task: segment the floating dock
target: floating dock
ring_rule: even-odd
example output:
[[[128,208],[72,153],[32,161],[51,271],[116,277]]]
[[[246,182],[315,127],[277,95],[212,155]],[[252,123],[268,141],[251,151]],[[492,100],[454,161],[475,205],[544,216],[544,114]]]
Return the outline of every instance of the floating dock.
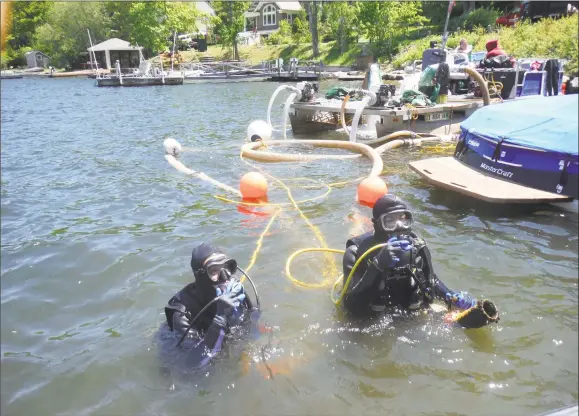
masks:
[[[119,77],[101,78],[96,78],[97,84],[100,87],[120,87],[149,86],[176,85],[183,85],[183,77],[134,77],[126,77],[122,77],[122,81]]]
[[[409,130],[418,133],[430,133],[438,129],[455,128],[475,111],[484,105],[482,99],[462,99],[449,97],[449,102],[445,104],[438,104],[432,107],[396,107],[392,108],[382,107],[367,107],[363,110],[361,120],[366,119],[370,116],[376,116],[375,121],[376,138],[401,130]],[[289,114],[292,130],[296,134],[305,134],[338,129],[342,128],[340,115],[342,104],[341,100],[332,100],[320,99],[313,103],[306,103],[296,102],[291,104]],[[346,122],[350,121],[356,111],[361,105],[361,101],[355,102],[349,101],[346,105],[344,111]],[[367,120],[361,123],[366,124]]]

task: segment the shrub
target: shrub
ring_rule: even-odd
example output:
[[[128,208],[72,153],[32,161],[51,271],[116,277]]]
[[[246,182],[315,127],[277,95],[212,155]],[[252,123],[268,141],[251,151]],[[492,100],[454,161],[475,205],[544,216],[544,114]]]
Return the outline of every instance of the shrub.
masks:
[[[266,39],[266,44],[273,45],[287,44],[291,43],[292,28],[288,22],[282,19],[279,26],[279,30],[268,36],[267,41]]]
[[[292,39],[294,44],[307,43],[311,42],[311,34],[307,23],[298,17],[296,17],[293,22],[292,27]]]
[[[500,12],[491,8],[479,8],[468,14],[452,19],[449,23],[450,30],[455,30],[459,28],[467,30],[472,30],[478,27],[486,28],[489,26],[494,27],[496,20],[500,15]]]
[[[486,33],[482,26],[468,32],[452,33],[447,42],[448,48],[456,48],[461,38],[465,38],[475,51],[485,51],[485,45],[487,41],[494,38],[499,39],[501,47],[510,55],[519,58],[527,57],[534,58],[556,58],[570,60],[565,69],[569,75],[577,72],[579,56],[578,27],[579,21],[578,14],[558,19],[545,19],[533,24],[526,22],[519,23],[516,27],[502,27],[496,32]],[[391,62],[395,68],[402,68],[410,62],[422,58],[422,52],[429,47],[430,41],[435,40],[441,42],[441,35],[435,35],[411,43],[401,49]]]

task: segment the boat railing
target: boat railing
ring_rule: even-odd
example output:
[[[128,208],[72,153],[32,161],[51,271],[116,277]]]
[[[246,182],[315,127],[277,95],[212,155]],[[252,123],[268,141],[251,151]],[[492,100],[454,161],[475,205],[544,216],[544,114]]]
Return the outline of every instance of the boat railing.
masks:
[[[283,58],[278,58],[280,59],[262,61],[261,66],[265,70],[271,75],[277,75],[288,74],[293,77],[297,76],[300,73],[307,73],[311,72],[316,75],[320,75],[323,69],[323,61],[305,60],[301,61],[296,58],[291,58],[288,64],[284,64]]]

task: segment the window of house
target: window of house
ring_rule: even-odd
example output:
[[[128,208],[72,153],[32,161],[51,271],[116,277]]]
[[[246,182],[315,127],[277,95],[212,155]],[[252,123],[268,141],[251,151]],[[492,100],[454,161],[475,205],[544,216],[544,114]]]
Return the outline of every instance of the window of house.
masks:
[[[295,15],[293,14],[288,14],[287,17],[287,21],[291,26],[293,23]]]
[[[269,26],[276,25],[276,8],[272,5],[266,5],[264,8],[262,13],[263,17],[263,26]]]

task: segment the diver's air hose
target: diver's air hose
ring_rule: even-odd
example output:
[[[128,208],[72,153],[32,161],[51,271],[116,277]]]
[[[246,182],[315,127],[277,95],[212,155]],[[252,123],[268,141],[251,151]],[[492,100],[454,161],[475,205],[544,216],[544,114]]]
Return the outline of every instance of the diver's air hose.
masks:
[[[254,291],[256,298],[257,309],[260,310],[261,310],[259,296],[255,285],[253,281],[245,271],[238,266],[237,267],[237,268],[249,281]]]
[[[285,273],[289,280],[296,285],[308,288],[321,288],[326,286],[326,283],[307,283],[299,280],[294,277],[291,272],[291,264],[298,255],[308,252],[324,252],[344,254],[346,250],[323,248],[304,248],[296,251],[289,256],[285,268]],[[387,243],[381,243],[372,247],[360,256],[352,268],[342,288],[339,298],[335,300],[334,295],[335,289],[344,275],[340,275],[333,285],[330,295],[333,303],[337,306],[341,304],[349,286],[352,277],[361,263],[365,260],[368,255],[377,250],[387,245]]]
[[[217,297],[216,297],[212,300],[206,305],[201,310],[192,320],[191,323],[175,347],[179,347],[189,332],[192,328],[194,323],[205,310],[219,299],[222,295]]]
[[[175,347],[179,347],[193,326],[194,324],[201,314],[221,297],[224,295],[219,295],[221,296],[216,297],[207,304],[201,310],[192,320],[189,326]],[[260,305],[260,301],[256,287],[254,283],[250,277],[238,266],[238,270],[248,279],[254,291],[256,298],[257,309],[261,311]]]

